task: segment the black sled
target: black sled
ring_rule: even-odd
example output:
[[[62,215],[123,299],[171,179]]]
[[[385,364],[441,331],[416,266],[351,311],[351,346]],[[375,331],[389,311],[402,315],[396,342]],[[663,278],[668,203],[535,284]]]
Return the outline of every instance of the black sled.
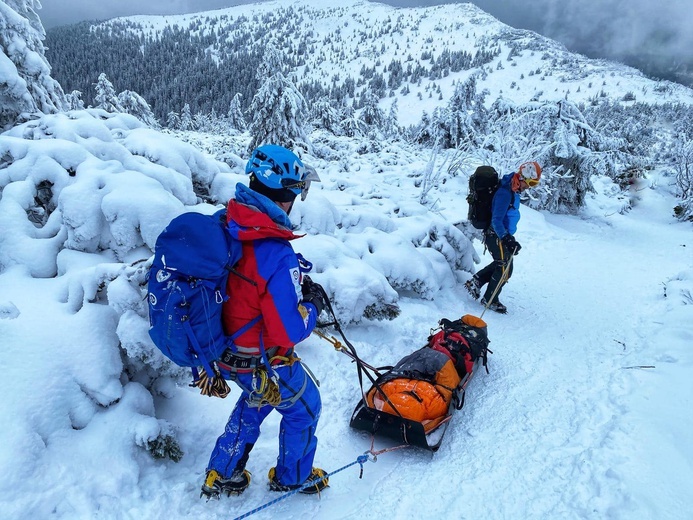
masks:
[[[477,361],[474,365],[474,369],[463,377],[452,399],[446,415],[432,430],[426,432],[423,423],[369,407],[362,397],[351,416],[350,425],[354,429],[370,433],[375,437],[384,437],[406,445],[413,446],[436,452],[441,446],[454,411],[463,407],[466,388],[481,362]]]

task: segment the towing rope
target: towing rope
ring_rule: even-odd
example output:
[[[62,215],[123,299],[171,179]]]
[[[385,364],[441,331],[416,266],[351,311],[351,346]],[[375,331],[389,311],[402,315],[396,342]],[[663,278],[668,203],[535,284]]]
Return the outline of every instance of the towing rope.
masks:
[[[303,484],[303,485],[284,494],[279,497],[235,518],[235,520],[240,520],[248,517],[277,503],[307,488],[315,485],[314,481],[309,480]],[[368,451],[357,457],[356,460],[332,472],[325,475],[323,479],[328,478],[356,464],[360,464],[360,473],[359,478],[362,478],[363,472],[363,465],[369,460],[376,461],[377,454]],[[372,458],[368,457],[371,453]]]

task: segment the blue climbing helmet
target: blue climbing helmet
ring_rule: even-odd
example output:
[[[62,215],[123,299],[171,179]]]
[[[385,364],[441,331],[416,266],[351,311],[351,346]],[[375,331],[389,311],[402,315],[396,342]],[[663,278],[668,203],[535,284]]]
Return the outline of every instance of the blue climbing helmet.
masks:
[[[301,159],[291,151],[278,145],[262,145],[253,151],[245,169],[246,173],[250,175],[250,188],[277,202],[292,202],[300,193],[305,200],[305,193],[309,184],[312,179],[308,179],[308,171]]]

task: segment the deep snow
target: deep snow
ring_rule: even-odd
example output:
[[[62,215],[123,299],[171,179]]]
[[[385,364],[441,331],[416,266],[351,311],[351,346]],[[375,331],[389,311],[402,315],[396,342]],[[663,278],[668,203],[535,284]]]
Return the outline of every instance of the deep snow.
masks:
[[[453,417],[441,450],[434,454],[411,448],[385,453],[366,463],[360,480],[358,464],[334,475],[322,497],[293,496],[258,513],[253,518],[562,518],[685,519],[693,512],[693,457],[690,371],[693,360],[693,264],[691,227],[672,218],[671,178],[650,171],[647,178],[631,188],[632,210],[620,213],[622,202],[605,197],[609,184],[601,179],[582,216],[557,216],[523,207],[517,238],[523,245],[513,277],[501,296],[510,314],[485,313],[491,339],[490,374],[480,371],[468,387],[466,406]],[[0,263],[0,367],[4,380],[0,412],[0,518],[231,519],[278,497],[267,490],[266,475],[277,455],[278,414],[270,414],[248,464],[254,480],[244,496],[206,502],[198,495],[210,451],[239,393],[235,388],[226,400],[203,398],[181,378],[159,377],[153,398],[146,388],[154,372],[176,373],[156,358],[142,365],[147,331],[136,283],[143,268],[128,263],[149,257],[157,231],[185,205],[195,204],[190,176],[200,175],[219,199],[230,196],[242,166],[218,163],[170,137],[143,128],[131,118],[92,111],[45,117],[1,136]],[[475,254],[487,263],[478,240],[473,253],[465,236],[451,225],[465,218],[466,173],[434,188],[434,207],[419,204],[420,190],[415,184],[429,159],[418,151],[394,144],[377,153],[356,154],[342,140],[334,162],[307,157],[324,179],[292,215],[309,234],[294,246],[317,264],[315,277],[332,295],[349,338],[363,358],[375,366],[390,364],[422,345],[439,319],[483,311],[463,290]],[[320,381],[323,404],[316,464],[331,473],[370,449],[370,437],[350,429],[347,421],[360,396],[354,365],[325,341],[313,336],[296,350]],[[41,228],[27,221],[39,180],[52,179],[56,208]],[[180,462],[153,460],[143,445],[168,429],[175,431],[184,455]],[[364,320],[356,309],[379,299],[400,305],[402,315],[391,321]],[[442,232],[437,241],[419,236],[432,225]],[[376,438],[375,449],[394,445]],[[132,357],[129,362],[118,347],[119,341]]]

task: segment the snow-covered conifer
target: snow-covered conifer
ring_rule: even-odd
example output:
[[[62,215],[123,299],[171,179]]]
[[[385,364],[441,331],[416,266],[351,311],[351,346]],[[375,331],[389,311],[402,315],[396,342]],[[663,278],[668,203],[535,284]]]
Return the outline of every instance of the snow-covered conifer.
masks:
[[[82,92],[78,90],[73,90],[72,92],[66,95],[66,101],[65,106],[67,110],[82,110],[85,108],[84,103],[82,99]]]
[[[676,186],[682,202],[674,208],[674,212],[677,218],[681,220],[689,220],[693,221],[693,140],[686,140],[684,135],[679,135],[675,143],[673,154],[673,166],[676,177]]]
[[[359,117],[366,125],[380,129],[384,128],[385,115],[383,110],[379,106],[379,99],[376,94],[369,90],[366,90],[362,95],[362,99],[361,99],[363,107]]]
[[[315,128],[324,129],[335,135],[340,135],[342,131],[340,123],[341,119],[341,116],[338,110],[333,105],[335,104],[329,98],[323,97],[312,104],[311,113],[311,120]]]
[[[488,116],[484,103],[485,92],[477,93],[476,76],[472,75],[466,81],[458,83],[447,107],[447,121],[441,121],[446,129],[447,146],[459,148],[469,144],[477,144],[480,136],[485,132]]]
[[[191,111],[190,105],[186,102],[181,112],[180,119],[180,124],[179,128],[182,130],[189,130],[193,129],[194,125],[193,118]]]
[[[386,116],[384,122],[384,126],[383,130],[387,136],[392,137],[397,137],[399,133],[398,112],[398,104],[397,99],[394,99]]]
[[[51,68],[45,57],[43,43],[45,32],[36,11],[40,6],[38,0],[4,0],[0,5],[0,87],[0,130],[12,126],[21,114],[29,114],[37,112],[52,113],[63,109],[65,102],[65,96],[59,84],[50,76]]]
[[[193,118],[193,128],[197,130],[205,132],[210,130],[211,123],[211,119],[209,115],[202,112],[197,112]]]
[[[262,66],[258,68],[258,79],[264,74],[270,74],[256,93],[248,110],[249,115],[253,118],[249,128],[251,136],[250,151],[263,144],[271,143],[284,146],[291,149],[301,147],[311,151],[312,147],[304,125],[309,121],[309,113],[305,99],[293,82],[284,76],[280,69],[275,47],[268,47]]]
[[[113,85],[108,79],[105,73],[101,73],[98,78],[95,88],[96,94],[94,100],[96,104],[94,108],[99,108],[109,112],[122,112],[124,111],[115,92]]]
[[[230,104],[227,116],[228,124],[230,128],[240,131],[245,131],[247,128],[247,124],[242,112],[241,104],[242,94],[237,92]]]
[[[176,129],[180,128],[181,120],[180,116],[176,111],[171,111],[167,114],[166,121],[166,126],[171,129]]]
[[[145,99],[134,91],[125,90],[116,97],[123,111],[134,116],[147,125],[154,128],[159,127],[159,124],[151,109],[151,108]]]

